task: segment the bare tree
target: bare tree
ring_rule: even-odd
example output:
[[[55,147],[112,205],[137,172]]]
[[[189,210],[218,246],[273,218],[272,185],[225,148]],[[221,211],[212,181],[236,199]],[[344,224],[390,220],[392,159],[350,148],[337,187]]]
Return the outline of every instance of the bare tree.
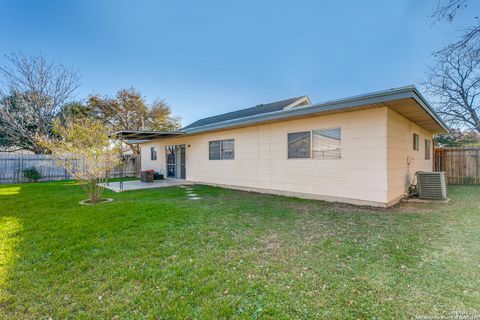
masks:
[[[450,22],[454,20],[459,10],[466,8],[468,5],[469,0],[447,0],[445,1],[438,1],[437,7],[431,15],[434,19],[441,20],[446,19]]]
[[[436,20],[434,21],[446,20],[452,22],[455,18],[459,11],[468,7],[469,0],[446,0],[442,1],[439,1],[437,7],[430,16]],[[458,41],[453,43],[442,49],[442,51],[455,50],[456,48],[463,47],[469,45],[473,42],[478,41],[478,37],[480,36],[480,26],[477,21],[477,25],[469,27],[465,30],[463,30],[462,35]],[[478,15],[473,17],[478,20]]]
[[[38,144],[35,138],[36,134],[49,135],[53,121],[63,106],[72,96],[79,85],[79,77],[77,73],[57,63],[48,60],[42,55],[28,56],[19,52],[6,56],[11,66],[0,67],[0,145],[4,147],[24,149],[37,153],[49,152],[44,147]]]
[[[474,130],[480,133],[480,102],[479,98],[480,92],[480,51],[475,44],[474,46],[463,46],[450,50],[438,52],[435,56],[437,60],[436,64],[429,68],[428,78],[423,84],[426,90],[430,95],[436,110],[451,127]]]

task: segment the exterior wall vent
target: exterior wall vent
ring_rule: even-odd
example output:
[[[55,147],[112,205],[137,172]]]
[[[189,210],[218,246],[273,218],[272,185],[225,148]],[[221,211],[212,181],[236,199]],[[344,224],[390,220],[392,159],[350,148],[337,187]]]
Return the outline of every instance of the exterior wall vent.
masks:
[[[444,172],[417,172],[418,195],[420,199],[435,199],[439,200],[447,198],[447,191]]]

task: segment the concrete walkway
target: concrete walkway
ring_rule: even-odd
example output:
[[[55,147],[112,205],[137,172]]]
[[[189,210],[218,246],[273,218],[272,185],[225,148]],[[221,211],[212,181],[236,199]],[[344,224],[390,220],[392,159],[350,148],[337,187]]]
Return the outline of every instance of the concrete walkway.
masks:
[[[123,190],[121,190],[120,182],[109,182],[105,187],[115,192],[119,192],[124,191],[145,189],[158,188],[177,186],[184,185],[189,185],[194,184],[182,179],[173,179],[169,178],[164,180],[156,180],[151,183],[144,183],[139,180],[125,181],[123,183]]]

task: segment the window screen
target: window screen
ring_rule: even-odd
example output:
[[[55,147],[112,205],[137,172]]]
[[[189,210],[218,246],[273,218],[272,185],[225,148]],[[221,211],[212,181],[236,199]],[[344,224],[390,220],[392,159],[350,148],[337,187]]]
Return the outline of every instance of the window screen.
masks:
[[[233,160],[234,158],[234,139],[227,139],[229,140],[224,140],[210,141],[209,144],[209,160]]]
[[[332,128],[328,129],[314,130],[312,132],[312,136],[313,150],[312,154],[314,159],[341,159],[341,128]]]
[[[431,141],[429,140],[425,140],[425,160],[430,160],[431,156],[430,158],[431,150]]]
[[[417,134],[413,134],[413,149],[418,151],[419,149],[419,135]]]
[[[310,131],[306,131],[304,132],[288,133],[288,158],[311,158],[310,149]]]
[[[156,147],[151,147],[151,158],[152,162],[153,160],[157,160],[157,151]]]

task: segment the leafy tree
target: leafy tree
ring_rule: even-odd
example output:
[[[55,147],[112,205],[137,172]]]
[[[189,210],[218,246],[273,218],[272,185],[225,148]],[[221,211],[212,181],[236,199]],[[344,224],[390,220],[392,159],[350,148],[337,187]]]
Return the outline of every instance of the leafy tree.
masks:
[[[173,131],[180,128],[180,119],[173,116],[170,107],[163,101],[155,101],[149,106],[139,92],[133,88],[128,89],[123,89],[118,91],[115,98],[104,97],[97,95],[93,95],[89,97],[87,105],[91,109],[94,116],[102,121],[113,131],[128,130],[146,130]],[[127,143],[134,153],[138,154],[140,151],[137,144]]]
[[[44,153],[49,151],[38,144],[35,138],[36,135],[49,135],[52,128],[52,123],[64,105],[72,96],[74,92],[78,87],[79,79],[77,73],[57,63],[47,60],[43,55],[27,56],[21,53],[14,53],[5,57],[10,62],[9,66],[0,67],[0,143],[2,148],[25,149],[37,153]]]
[[[473,131],[462,131],[458,129],[451,129],[449,134],[437,135],[435,138],[435,142],[436,146],[441,147],[476,147],[480,146],[480,133]]]
[[[170,107],[162,100],[156,100],[150,105],[150,109],[147,117],[145,120],[145,126],[150,129],[159,131],[163,131],[168,132],[175,131],[181,128],[181,122],[180,117],[172,116],[172,112]]]
[[[91,204],[97,203],[101,200],[105,185],[109,177],[109,173],[117,166],[121,163],[119,155],[120,153],[120,145],[111,141],[109,137],[110,132],[101,121],[88,118],[78,118],[74,120],[70,120],[64,125],[58,120],[55,121],[53,127],[54,137],[42,136],[38,135],[36,138],[39,144],[50,151],[56,158],[59,166],[64,167],[75,180],[79,181],[81,186],[88,195]]]
[[[91,108],[90,108],[81,102],[79,101],[74,101],[66,104],[64,106],[60,112],[57,117],[62,123],[66,123],[70,120],[74,120],[80,118],[92,118],[92,112]]]

